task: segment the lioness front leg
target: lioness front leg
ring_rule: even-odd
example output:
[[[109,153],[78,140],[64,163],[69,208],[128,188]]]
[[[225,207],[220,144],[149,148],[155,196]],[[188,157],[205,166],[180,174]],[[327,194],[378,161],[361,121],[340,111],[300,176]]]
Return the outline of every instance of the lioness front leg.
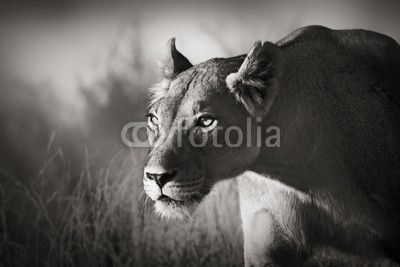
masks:
[[[271,214],[266,209],[261,209],[250,215],[247,212],[246,216],[242,216],[244,243],[244,253],[245,265],[246,267],[255,266],[301,266],[301,256],[297,249],[284,238],[283,231],[279,226]]]

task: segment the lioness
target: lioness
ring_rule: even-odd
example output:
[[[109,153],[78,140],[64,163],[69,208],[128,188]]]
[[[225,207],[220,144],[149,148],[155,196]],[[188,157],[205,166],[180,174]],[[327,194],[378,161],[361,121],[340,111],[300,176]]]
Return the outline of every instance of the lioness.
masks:
[[[298,30],[275,44],[256,42],[248,54],[230,58],[215,58],[194,66],[175,48],[175,40],[171,39],[163,56],[161,67],[163,81],[151,89],[152,97],[148,114],[148,135],[151,148],[144,171],[144,187],[147,194],[155,203],[155,211],[168,218],[183,218],[193,210],[217,181],[237,177],[244,234],[245,266],[299,266],[319,246],[330,246],[349,253],[375,257],[386,257],[400,263],[400,47],[394,40],[384,35],[364,30],[332,30],[319,26],[309,26]],[[272,146],[265,145],[270,125],[279,128],[280,139]],[[229,141],[224,129],[236,126],[235,131],[231,128]]]

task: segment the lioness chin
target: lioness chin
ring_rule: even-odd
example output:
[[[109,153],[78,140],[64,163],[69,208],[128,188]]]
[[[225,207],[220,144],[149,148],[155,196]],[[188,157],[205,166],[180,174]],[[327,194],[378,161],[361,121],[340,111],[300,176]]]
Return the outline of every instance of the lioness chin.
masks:
[[[394,40],[381,34],[362,30],[335,31],[319,26],[310,26],[298,30],[276,44],[256,42],[248,54],[230,58],[216,58],[193,66],[176,48],[174,38],[169,41],[161,61],[162,81],[151,89],[151,101],[148,112],[148,136],[151,147],[144,171],[144,190],[154,202],[156,211],[165,217],[182,219],[188,216],[208,193],[216,182],[225,179],[238,178],[241,214],[243,225],[245,266],[299,266],[312,254],[314,249],[320,246],[330,246],[342,251],[369,257],[386,257],[400,263],[400,79],[400,47]],[[269,127],[277,129],[276,142],[271,146]]]

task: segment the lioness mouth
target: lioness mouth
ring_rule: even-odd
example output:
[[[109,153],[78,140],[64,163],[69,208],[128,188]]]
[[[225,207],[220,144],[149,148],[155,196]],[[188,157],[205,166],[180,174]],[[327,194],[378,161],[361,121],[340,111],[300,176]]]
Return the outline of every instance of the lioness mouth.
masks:
[[[163,194],[163,195],[156,200],[167,204],[175,203],[176,204],[186,204],[191,203],[200,202],[202,198],[201,197],[197,195],[193,195],[184,200],[179,200],[175,199]]]
[[[181,205],[186,203],[186,201],[181,200],[177,200],[170,197],[166,195],[163,195],[161,196],[156,200],[166,204],[179,204]]]
[[[159,197],[158,200],[159,201],[161,201],[167,203],[175,201],[175,200],[165,195],[163,195]]]

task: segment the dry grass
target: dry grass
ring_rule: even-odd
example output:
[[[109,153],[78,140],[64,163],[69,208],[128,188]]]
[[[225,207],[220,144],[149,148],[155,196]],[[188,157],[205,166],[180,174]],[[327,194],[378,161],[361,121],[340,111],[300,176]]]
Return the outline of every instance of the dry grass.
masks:
[[[48,158],[39,174],[28,185],[4,171],[0,173],[0,266],[157,266],[161,265],[176,266],[227,266],[242,265],[241,237],[235,201],[227,201],[225,195],[220,190],[212,193],[211,199],[205,203],[193,221],[182,223],[161,221],[153,215],[150,203],[143,198],[141,180],[142,166],[134,163],[141,160],[137,153],[118,152],[104,167],[94,167],[88,154],[79,179],[75,181],[68,174],[68,169],[64,166],[62,175],[55,177],[52,166],[56,162],[66,162],[62,151],[58,150]],[[235,192],[234,184],[220,185],[221,189],[230,191],[234,198]],[[214,207],[222,207],[218,213]]]

